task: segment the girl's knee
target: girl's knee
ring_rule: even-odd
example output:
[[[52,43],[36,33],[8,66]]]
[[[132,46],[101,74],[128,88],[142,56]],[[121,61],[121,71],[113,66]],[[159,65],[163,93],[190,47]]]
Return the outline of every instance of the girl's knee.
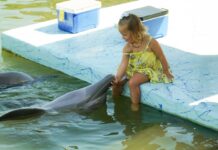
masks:
[[[130,79],[128,83],[129,87],[132,88],[139,86],[137,83],[134,79]]]

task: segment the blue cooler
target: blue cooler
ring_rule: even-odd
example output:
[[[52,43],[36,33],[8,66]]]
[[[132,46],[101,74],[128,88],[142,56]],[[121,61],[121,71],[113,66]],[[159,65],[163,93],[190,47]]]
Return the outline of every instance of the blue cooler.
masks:
[[[69,32],[73,33],[77,33],[83,31],[94,28],[98,25],[99,17],[99,11],[101,6],[101,2],[93,0],[69,0],[71,1],[67,1],[60,3],[56,4],[57,13],[58,21],[58,25],[59,29]]]
[[[166,35],[168,26],[168,10],[164,9],[161,9],[150,6],[145,6],[147,7],[144,7],[132,10],[123,13],[131,14],[129,13],[137,15],[143,23],[148,29],[148,33],[154,38],[158,38],[163,37]]]

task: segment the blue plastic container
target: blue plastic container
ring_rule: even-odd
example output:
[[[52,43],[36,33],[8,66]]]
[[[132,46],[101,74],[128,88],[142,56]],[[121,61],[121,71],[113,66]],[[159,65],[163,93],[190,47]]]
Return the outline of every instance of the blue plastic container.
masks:
[[[167,34],[168,24],[168,10],[164,9],[159,9],[151,6],[148,6],[144,7],[132,10],[123,13],[128,14],[134,14],[138,16],[146,27],[148,28],[148,33],[154,38],[159,38],[163,37]]]
[[[73,33],[77,33],[90,29],[97,27],[97,26],[99,22],[99,18],[100,2],[96,1],[86,0],[80,1],[80,4],[77,3],[79,3],[78,0],[76,2],[72,1],[69,1],[57,4],[57,8],[58,24],[59,29],[69,32]]]

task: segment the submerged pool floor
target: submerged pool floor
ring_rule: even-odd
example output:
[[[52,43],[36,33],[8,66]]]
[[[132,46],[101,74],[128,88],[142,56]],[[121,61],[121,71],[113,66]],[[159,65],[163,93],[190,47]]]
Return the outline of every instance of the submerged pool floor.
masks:
[[[122,48],[125,44],[118,32],[116,26],[114,26],[113,21],[109,22],[107,16],[112,19],[113,17],[110,12],[114,10],[118,12],[119,8],[124,8],[124,6],[130,6],[130,4],[127,4],[114,7],[105,8],[101,10],[101,19],[105,17],[107,20],[101,20],[103,23],[96,29],[91,30],[74,35],[61,31],[57,28],[57,24],[56,20],[40,23],[7,31],[2,34],[2,46],[6,49],[28,59],[41,64],[88,82],[93,83],[110,73],[115,73],[121,58],[121,54]],[[214,56],[199,55],[191,53],[162,44],[160,44],[169,62],[175,78],[175,82],[168,84],[153,84],[149,83],[141,85],[142,95],[141,102],[150,106],[189,120],[215,130],[218,130],[218,83],[218,73],[217,69],[218,61],[218,56],[214,55]],[[133,2],[132,8],[141,6],[141,2]],[[129,91],[126,86],[124,94],[125,95],[129,96]],[[117,20],[117,13],[116,15],[113,20]]]

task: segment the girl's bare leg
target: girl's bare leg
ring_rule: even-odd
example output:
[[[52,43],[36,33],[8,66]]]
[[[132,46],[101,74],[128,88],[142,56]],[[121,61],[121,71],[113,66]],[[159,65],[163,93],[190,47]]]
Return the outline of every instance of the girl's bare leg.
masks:
[[[135,73],[131,79],[129,80],[130,96],[131,94],[132,108],[134,110],[136,110],[140,101],[141,92],[140,91],[140,85],[143,83],[149,82],[149,78],[145,75],[139,73]]]

